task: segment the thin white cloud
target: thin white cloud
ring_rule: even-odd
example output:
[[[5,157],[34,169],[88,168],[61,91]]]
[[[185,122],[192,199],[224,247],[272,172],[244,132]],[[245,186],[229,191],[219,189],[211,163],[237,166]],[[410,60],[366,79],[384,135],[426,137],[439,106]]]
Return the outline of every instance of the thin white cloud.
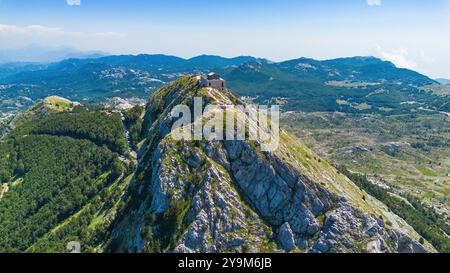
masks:
[[[89,32],[69,31],[61,28],[38,25],[21,26],[13,25],[0,24],[0,40],[9,42],[7,43],[0,44],[0,48],[7,48],[22,47],[31,44],[54,45],[69,45],[73,44],[75,45],[109,41],[120,39],[124,37],[122,34],[114,32]]]
[[[93,36],[104,37],[120,37],[124,35],[114,32],[101,32],[91,33],[85,32],[67,31],[61,28],[55,27],[49,27],[40,25],[36,25],[22,26],[12,25],[0,24],[0,35],[6,35],[4,34],[13,35],[25,34],[34,35],[40,35],[44,34],[53,35],[60,35],[83,36],[88,36],[95,37]]]
[[[418,66],[417,62],[411,57],[407,48],[401,48],[393,50],[384,50],[379,46],[378,45],[376,49],[377,51],[377,56],[381,58],[382,59],[389,61],[395,64],[397,67],[410,69],[415,70],[417,70]]]
[[[58,28],[41,26],[42,25],[31,25],[23,27],[21,26],[0,24],[0,35],[14,35],[35,34],[40,34],[38,35],[47,34],[64,33],[63,29]]]
[[[66,0],[67,4],[70,6],[80,6],[81,4],[81,0]]]
[[[382,2],[381,0],[366,0],[367,4],[370,6],[381,6]]]

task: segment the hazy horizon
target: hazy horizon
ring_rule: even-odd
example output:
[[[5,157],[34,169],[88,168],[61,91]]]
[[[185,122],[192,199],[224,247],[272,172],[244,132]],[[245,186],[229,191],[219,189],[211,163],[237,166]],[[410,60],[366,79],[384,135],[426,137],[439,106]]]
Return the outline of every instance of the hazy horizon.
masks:
[[[0,50],[25,47],[32,44],[46,48],[53,47],[68,47],[83,51],[101,51],[112,55],[125,54],[162,54],[188,58],[200,55],[216,55],[225,57],[250,56],[277,61],[289,60],[304,57],[321,60],[357,56],[372,56],[393,62],[397,66],[414,70],[433,78],[450,78],[450,55],[447,48],[450,43],[450,0],[418,1],[397,0],[299,1],[284,0],[278,1],[207,1],[203,0],[183,1],[136,1],[66,0],[22,1],[0,0],[0,42]]]

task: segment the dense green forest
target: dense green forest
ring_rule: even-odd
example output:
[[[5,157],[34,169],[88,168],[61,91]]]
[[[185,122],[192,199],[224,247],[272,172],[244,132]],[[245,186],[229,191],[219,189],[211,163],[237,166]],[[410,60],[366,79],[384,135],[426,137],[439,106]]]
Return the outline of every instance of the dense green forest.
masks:
[[[55,114],[45,118],[37,124],[36,128],[31,133],[40,134],[56,135],[68,136],[79,139],[88,139],[99,145],[106,145],[112,150],[121,153],[126,153],[128,149],[122,124],[119,113],[113,113],[111,114],[99,111],[88,112],[70,113],[63,113]]]
[[[351,179],[356,185],[388,206],[389,209],[405,220],[422,236],[432,244],[439,252],[448,253],[450,250],[450,240],[447,234],[450,234],[450,227],[446,216],[438,214],[433,209],[426,206],[419,199],[408,195],[403,197],[411,204],[408,204],[399,198],[389,194],[387,190],[375,185],[368,181],[366,176],[348,171],[345,166],[340,166],[338,169],[345,175]]]
[[[52,114],[37,123],[25,123],[0,142],[0,180],[9,185],[9,190],[0,201],[0,252],[51,251],[64,252],[66,243],[72,240],[85,242],[84,247],[93,247],[99,232],[107,232],[109,221],[93,223],[95,216],[99,211],[114,208],[119,202],[127,169],[126,165],[120,161],[118,152],[124,152],[128,150],[124,135],[123,126],[118,114],[108,114],[101,112],[81,112]]]

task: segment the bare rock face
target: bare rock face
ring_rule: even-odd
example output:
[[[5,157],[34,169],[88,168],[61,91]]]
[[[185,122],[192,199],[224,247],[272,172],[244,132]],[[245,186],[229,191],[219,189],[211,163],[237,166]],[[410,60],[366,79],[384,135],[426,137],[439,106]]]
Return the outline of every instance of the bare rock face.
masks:
[[[418,242],[413,240],[409,237],[402,234],[398,241],[396,241],[397,245],[397,252],[402,253],[424,253],[429,252]]]
[[[294,235],[290,227],[289,223],[285,223],[279,228],[278,235],[278,240],[283,250],[287,251],[291,251],[296,248],[295,242]]]
[[[321,253],[328,252],[422,252],[428,250],[413,240],[410,234],[417,237],[413,230],[402,222],[403,230],[385,227],[383,216],[388,214],[387,209],[375,201],[364,201],[362,192],[350,181],[325,162],[316,160],[317,156],[283,132],[281,147],[277,152],[262,152],[256,143],[248,141],[173,141],[170,131],[173,120],[167,116],[173,105],[181,103],[191,107],[194,95],[203,96],[205,101],[215,102],[214,90],[205,91],[193,78],[186,77],[162,89],[154,94],[147,108],[146,124],[148,140],[140,152],[139,165],[135,180],[129,191],[127,212],[114,228],[112,248],[116,251],[131,252],[150,252],[154,251],[179,252],[284,252],[298,250]],[[230,92],[222,91],[219,97],[228,101],[238,101]],[[399,217],[391,216],[390,221],[394,221]]]

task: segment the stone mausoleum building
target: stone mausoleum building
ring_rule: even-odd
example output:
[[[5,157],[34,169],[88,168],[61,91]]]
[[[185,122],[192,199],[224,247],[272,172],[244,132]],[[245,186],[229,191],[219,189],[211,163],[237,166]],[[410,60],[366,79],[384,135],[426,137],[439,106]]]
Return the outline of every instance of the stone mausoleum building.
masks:
[[[199,76],[200,78],[200,82],[203,87],[208,87],[223,91],[226,87],[225,81],[221,76],[217,74],[212,72],[213,73],[210,73],[205,76]]]

